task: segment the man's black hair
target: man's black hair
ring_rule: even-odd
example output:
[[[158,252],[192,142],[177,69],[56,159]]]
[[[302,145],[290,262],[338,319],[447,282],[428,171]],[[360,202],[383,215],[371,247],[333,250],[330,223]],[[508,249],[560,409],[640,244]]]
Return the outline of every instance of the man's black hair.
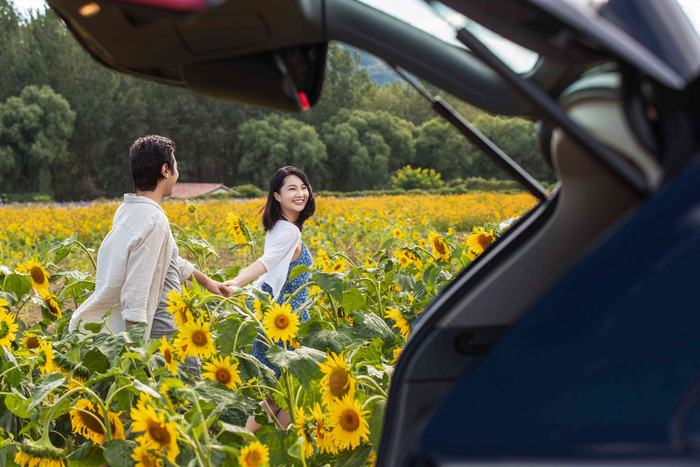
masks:
[[[137,191],[154,191],[160,180],[164,179],[162,172],[162,165],[166,163],[170,171],[174,171],[175,160],[174,155],[175,143],[168,138],[156,135],[149,135],[138,139],[132,144],[129,155],[134,186]]]

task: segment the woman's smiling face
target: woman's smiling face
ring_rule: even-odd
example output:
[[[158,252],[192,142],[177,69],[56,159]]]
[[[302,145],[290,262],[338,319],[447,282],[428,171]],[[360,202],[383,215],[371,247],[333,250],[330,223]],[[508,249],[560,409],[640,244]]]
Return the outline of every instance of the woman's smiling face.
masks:
[[[279,191],[274,193],[275,198],[280,204],[282,214],[286,220],[294,223],[307,204],[309,197],[309,190],[307,186],[299,176],[291,174],[285,177]]]

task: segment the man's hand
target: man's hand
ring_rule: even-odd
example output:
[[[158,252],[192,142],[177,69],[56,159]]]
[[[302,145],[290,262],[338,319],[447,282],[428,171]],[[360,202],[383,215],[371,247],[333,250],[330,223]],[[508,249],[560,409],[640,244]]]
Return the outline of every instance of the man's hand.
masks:
[[[230,289],[220,282],[217,281],[210,278],[198,270],[194,269],[192,277],[202,286],[212,293],[220,296],[227,297],[231,296],[233,292]]]
[[[233,291],[228,287],[222,283],[214,280],[210,280],[206,285],[204,285],[206,289],[210,291],[211,293],[225,297],[229,297],[232,295]]]

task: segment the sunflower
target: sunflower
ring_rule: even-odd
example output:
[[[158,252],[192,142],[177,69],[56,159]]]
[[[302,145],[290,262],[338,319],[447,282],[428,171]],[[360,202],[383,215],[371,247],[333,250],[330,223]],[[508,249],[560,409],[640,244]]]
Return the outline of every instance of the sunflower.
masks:
[[[11,343],[15,340],[16,335],[14,334],[19,330],[19,325],[15,323],[14,317],[10,314],[6,313],[4,310],[0,309],[0,347],[10,347]]]
[[[72,375],[69,380],[68,384],[67,389],[70,390],[78,388],[84,388],[85,384],[84,385],[85,381],[82,377],[76,375]]]
[[[9,304],[4,298],[0,297],[0,310],[5,311],[5,307],[9,306]]]
[[[49,275],[42,266],[36,259],[31,259],[18,265],[17,271],[23,274],[30,274],[33,287],[38,293],[44,292],[48,292],[49,280]]]
[[[241,219],[233,214],[234,213],[229,212],[227,216],[227,228],[228,232],[234,236],[234,243],[238,245],[246,244],[247,242],[246,236],[244,230],[244,225]]]
[[[66,455],[64,450],[53,446],[47,438],[46,440],[32,441],[22,443],[14,458],[15,463],[22,467],[64,467]]]
[[[177,371],[178,365],[175,356],[175,348],[171,345],[166,336],[162,336],[160,340],[161,344],[159,348],[160,353],[163,355],[165,362],[165,367],[173,374],[177,375]]]
[[[104,422],[104,417],[101,407],[92,403],[86,399],[78,399],[73,409],[69,411],[72,429],[75,434],[79,434],[91,440],[96,444],[100,445],[105,441]],[[108,410],[108,417],[110,425],[112,439],[124,439],[124,428],[119,416],[122,412],[114,413]]]
[[[298,436],[303,438],[304,457],[309,458],[313,453],[313,446],[311,442],[305,426],[304,408],[303,407],[298,410],[295,420],[295,423],[293,427],[297,429]]]
[[[332,266],[331,271],[332,272],[339,272],[337,273],[343,272],[346,268],[348,264],[348,262],[344,259],[342,258]]]
[[[360,445],[363,439],[368,442],[369,427],[367,422],[364,417],[370,411],[361,411],[361,403],[348,394],[342,399],[332,405],[329,409],[329,422],[333,426],[332,433],[334,438],[338,443],[341,449],[345,449],[349,448],[353,449]]]
[[[192,298],[187,290],[183,290],[180,294],[177,290],[172,290],[166,294],[168,307],[167,306],[167,311],[173,315],[176,325],[181,329],[185,324],[194,320],[189,303]]]
[[[320,452],[333,454],[337,453],[337,443],[334,442],[333,435],[329,430],[326,423],[324,414],[319,404],[315,402],[312,412],[312,416],[315,421],[315,426],[314,433],[316,437],[316,444]]]
[[[42,365],[40,368],[42,374],[46,374],[58,371],[61,369],[55,364],[54,350],[50,342],[46,342],[44,341],[39,344],[37,356],[38,355]]]
[[[493,229],[485,229],[482,227],[473,227],[473,233],[468,236],[465,241],[468,248],[468,255],[472,260],[482,254],[496,239]]]
[[[206,362],[203,367],[202,377],[216,381],[234,390],[237,389],[238,384],[242,384],[242,382],[238,368],[238,362],[234,359],[231,363],[229,355],[225,357],[219,357],[219,361],[215,358],[210,362]]]
[[[392,365],[396,363],[402,350],[402,348],[396,348],[395,350],[394,348],[392,355],[392,359],[390,363]]]
[[[55,319],[59,319],[63,316],[60,308],[56,299],[56,295],[49,292],[42,292],[41,295],[42,298],[45,302],[48,309],[51,314]]]
[[[22,345],[27,349],[30,353],[35,354],[37,349],[38,349],[43,341],[40,337],[38,337],[33,333],[25,333],[21,340]]]
[[[149,450],[148,447],[140,444],[134,448],[131,458],[135,461],[135,467],[162,467],[162,461],[159,456],[155,455],[153,450]]]
[[[133,422],[131,426],[133,432],[145,432],[135,440],[139,442],[145,447],[153,449],[161,453],[165,452],[167,458],[171,463],[175,463],[175,459],[179,453],[177,423],[175,422],[166,422],[164,413],[157,413],[152,406],[145,403],[139,403],[136,407],[132,407],[130,414]]]
[[[212,335],[209,331],[209,324],[200,319],[195,322],[188,322],[180,329],[180,333],[176,344],[177,348],[182,349],[182,353],[183,357],[192,356],[198,356],[202,358],[209,358],[215,350]]]
[[[391,230],[391,234],[398,239],[400,239],[404,237],[405,235],[405,233],[399,228],[395,228]]]
[[[448,262],[450,259],[450,250],[442,236],[435,232],[431,232],[428,237],[428,243],[432,246],[433,254],[437,256],[437,259],[444,262]]]
[[[296,338],[299,326],[299,318],[297,314],[292,312],[291,305],[287,303],[280,305],[275,303],[263,318],[262,323],[269,338],[275,341],[282,341],[287,343]]]
[[[385,313],[385,317],[391,319],[395,321],[394,327],[398,328],[401,335],[405,338],[407,338],[410,332],[410,325],[398,309],[391,307],[386,307]]]
[[[355,386],[355,382],[348,368],[341,352],[340,356],[333,353],[329,354],[325,363],[319,363],[319,366],[324,375],[321,381],[321,387],[322,401],[324,405],[328,406],[336,399],[340,399],[349,394],[354,396]]]
[[[239,463],[241,467],[255,467],[267,464],[269,461],[269,448],[265,445],[257,441],[255,441],[250,443],[240,450]]]
[[[256,318],[260,321],[262,320],[264,315],[264,311],[268,309],[269,307],[269,303],[263,303],[262,301],[255,299],[253,303],[253,307],[256,314]]]

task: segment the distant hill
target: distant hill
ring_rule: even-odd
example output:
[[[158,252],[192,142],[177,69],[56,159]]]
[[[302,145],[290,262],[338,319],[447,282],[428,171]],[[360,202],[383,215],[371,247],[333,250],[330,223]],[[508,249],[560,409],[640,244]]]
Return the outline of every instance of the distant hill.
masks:
[[[381,86],[381,85],[390,84],[401,79],[383,60],[379,59],[371,54],[350,46],[343,45],[360,54],[360,66],[367,70],[372,80]]]

